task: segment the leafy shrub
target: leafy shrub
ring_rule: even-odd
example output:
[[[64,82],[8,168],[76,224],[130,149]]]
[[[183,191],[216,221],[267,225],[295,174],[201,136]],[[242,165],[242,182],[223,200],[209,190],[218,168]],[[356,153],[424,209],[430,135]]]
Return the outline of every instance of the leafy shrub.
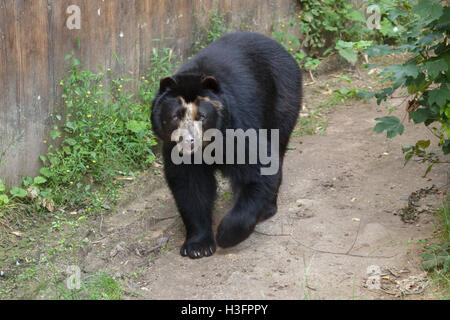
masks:
[[[149,110],[140,103],[133,99],[133,94],[126,94],[126,85],[133,80],[120,78],[111,80],[108,85],[104,73],[94,74],[87,70],[81,70],[79,61],[69,54],[66,58],[72,62],[68,77],[61,82],[63,93],[62,97],[65,105],[64,120],[60,129],[56,124],[51,132],[51,139],[59,144],[58,148],[50,144],[48,153],[40,158],[45,166],[41,171],[41,176],[34,179],[34,183],[40,186],[41,193],[44,198],[51,198],[51,194],[56,190],[60,191],[59,196],[56,200],[60,202],[72,201],[65,193],[75,190],[82,195],[90,190],[93,183],[99,183],[110,187],[117,176],[128,175],[133,168],[143,168],[151,163],[154,158],[151,148],[155,143],[149,121]],[[62,116],[55,116],[59,121]],[[78,196],[74,199],[81,200]]]
[[[347,41],[366,39],[371,32],[366,26],[366,19],[364,15],[354,8],[352,4],[346,1],[326,0],[298,0],[302,12],[299,16],[300,22],[299,24],[301,32],[304,36],[303,44],[305,48],[310,56],[319,55],[325,55],[333,50],[335,44],[332,39]]]
[[[274,26],[274,31],[272,34],[274,38],[278,40],[279,43],[283,45],[285,49],[291,53],[301,68],[308,70],[315,70],[320,64],[320,60],[307,55],[305,51],[303,50],[301,42],[296,35],[292,34],[298,30],[299,26],[298,22],[292,20],[287,22],[282,22]],[[291,34],[290,29],[294,29]]]
[[[367,49],[369,55],[382,55],[407,52],[412,56],[405,63],[387,67],[381,73],[384,82],[388,82],[392,84],[378,92],[368,93],[366,97],[376,96],[378,105],[394,94],[397,90],[402,88],[406,89],[409,97],[407,104],[407,112],[409,116],[416,124],[423,123],[439,140],[439,144],[444,154],[450,154],[450,100],[449,79],[450,53],[448,41],[450,22],[450,7],[441,5],[441,1],[433,0],[419,0],[415,6],[411,9],[411,13],[415,15],[416,24],[408,26],[405,37],[406,43],[396,48],[386,45],[376,45]],[[425,151],[430,145],[430,140],[420,141],[415,146],[405,146],[402,150],[406,153],[405,157],[406,163],[415,155],[431,163],[426,172],[428,172],[434,164],[440,161],[436,153],[429,153]],[[403,133],[404,129],[402,122],[396,116],[391,116],[375,119],[379,121],[374,130],[380,132],[386,131],[389,138]]]
[[[417,22],[416,17],[411,11],[413,0],[382,0],[380,1],[369,1],[368,6],[376,5],[380,9],[381,20],[374,39],[379,43],[387,43],[396,44],[403,43],[405,38],[404,37],[408,27],[413,25]]]
[[[376,29],[367,27],[368,18],[359,7],[355,7],[351,2],[332,0],[298,0],[301,10],[297,17],[298,21],[289,21],[281,23],[281,28],[274,28],[273,36],[291,52],[302,67],[307,70],[315,70],[320,63],[320,57],[336,52],[353,65],[356,63],[358,55],[374,42],[378,43],[388,41],[398,44],[403,38],[406,24],[414,25],[414,20],[408,10],[411,0],[398,0],[364,1],[362,7],[375,5],[380,14],[380,22]],[[302,34],[302,42],[298,38],[298,34]]]

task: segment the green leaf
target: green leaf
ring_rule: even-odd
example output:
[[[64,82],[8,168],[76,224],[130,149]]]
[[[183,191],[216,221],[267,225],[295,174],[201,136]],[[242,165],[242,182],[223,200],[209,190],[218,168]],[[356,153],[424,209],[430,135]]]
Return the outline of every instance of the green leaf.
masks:
[[[432,0],[419,0],[417,6],[413,7],[412,12],[417,14],[423,18],[428,18],[428,17],[433,20],[438,19],[443,13],[443,7],[439,4]]]
[[[74,66],[79,66],[80,65],[80,61],[78,59],[74,58],[73,57],[72,64]]]
[[[372,92],[364,91],[357,90],[356,93],[358,98],[363,99],[369,99],[373,98],[376,94],[376,92]]]
[[[412,77],[415,78],[419,75],[419,69],[417,65],[412,64],[408,64],[406,65],[402,65],[401,72],[406,76]]]
[[[420,140],[416,143],[416,147],[421,149],[423,150],[427,149],[430,145],[430,140]]]
[[[417,78],[419,74],[419,68],[417,65],[411,64],[406,64],[404,65],[396,65],[390,66],[384,69],[380,74],[380,75],[385,76],[387,76],[387,79],[390,79],[395,82],[396,86],[400,86],[401,85],[405,82],[408,77]]]
[[[47,182],[47,179],[41,176],[38,176],[34,178],[34,184],[39,185],[44,183]]]
[[[127,122],[126,126],[128,130],[129,130],[135,133],[138,133],[146,130],[148,126],[148,123],[145,121],[140,121],[132,120],[128,122]]]
[[[351,12],[346,15],[346,18],[353,21],[359,21],[365,23],[366,23],[366,19],[364,15],[363,14],[356,10],[352,10]]]
[[[429,119],[431,115],[430,114],[429,110],[424,108],[419,108],[421,109],[418,109],[409,113],[410,116],[413,120],[415,124],[424,122]]]
[[[444,58],[440,59],[438,59],[433,61],[429,61],[424,64],[424,65],[428,71],[429,74],[432,79],[436,79],[441,73],[441,72],[445,72],[448,70],[448,66]]]
[[[381,27],[379,30],[382,35],[385,36],[393,35],[394,33],[393,28],[394,30],[394,27],[391,22],[387,19],[383,19],[381,22]]]
[[[0,204],[8,204],[9,202],[9,197],[7,195],[1,194],[0,195]]]
[[[439,89],[434,89],[428,92],[428,101],[430,106],[434,104],[435,103],[441,108],[445,107],[448,100],[449,102],[450,98],[450,90],[446,87],[445,83],[444,85],[443,83]]]
[[[2,192],[6,191],[6,189],[5,185],[4,185],[2,180],[0,178],[0,192]]]
[[[402,146],[402,150],[403,152],[407,152],[414,148],[414,146]]]
[[[376,118],[375,120],[380,122],[374,127],[374,132],[380,133],[384,131],[387,131],[387,138],[392,138],[396,136],[397,135],[402,135],[404,131],[404,127],[403,125],[397,117],[393,116],[386,116],[388,117]]]
[[[354,47],[336,47],[336,48],[341,56],[350,63],[354,65],[356,63],[357,59],[357,55],[353,48]]]
[[[443,145],[442,148],[443,151],[445,155],[450,154],[450,139],[446,139],[448,140],[445,140]]]
[[[48,178],[52,176],[53,176],[53,174],[48,168],[44,167],[40,169],[40,173],[44,176]]]
[[[405,156],[405,166],[408,163],[413,156],[414,155],[414,151],[410,151],[406,153]]]
[[[21,188],[15,187],[10,190],[11,195],[15,196],[14,197],[23,199],[24,198],[27,196],[27,191]]]
[[[396,50],[392,49],[392,47],[388,45],[382,44],[384,45],[373,45],[367,48],[366,51],[366,52],[369,57],[382,55],[382,56],[396,52]]]
[[[28,176],[24,178],[23,183],[24,186],[27,187],[31,186],[31,185],[33,182],[32,178]]]
[[[50,134],[52,139],[54,140],[60,136],[61,134],[61,132],[57,129],[53,129]]]
[[[77,144],[76,140],[75,140],[71,138],[68,138],[64,140],[65,142],[71,146],[75,146]]]

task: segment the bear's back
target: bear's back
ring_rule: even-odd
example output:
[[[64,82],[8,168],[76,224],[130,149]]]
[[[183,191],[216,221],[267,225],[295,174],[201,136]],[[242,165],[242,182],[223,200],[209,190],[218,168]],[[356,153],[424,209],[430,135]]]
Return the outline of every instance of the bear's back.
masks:
[[[270,123],[278,118],[275,113],[282,111],[290,113],[296,118],[300,107],[301,93],[301,75],[298,65],[289,53],[276,41],[262,34],[247,32],[235,32],[223,36],[206,47],[178,70],[177,74],[197,74],[216,77],[224,93],[230,112],[236,121],[235,125],[240,128],[260,128],[279,127],[281,123]],[[276,110],[280,99],[286,99],[284,106],[292,106],[285,110]]]

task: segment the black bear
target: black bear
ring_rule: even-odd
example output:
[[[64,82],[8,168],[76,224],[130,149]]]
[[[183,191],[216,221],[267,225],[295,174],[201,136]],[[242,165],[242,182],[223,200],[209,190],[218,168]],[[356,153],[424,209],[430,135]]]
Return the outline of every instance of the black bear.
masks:
[[[301,105],[302,89],[301,73],[295,60],[278,42],[258,33],[236,32],[224,36],[212,43],[185,64],[171,77],[162,78],[160,88],[152,104],[151,120],[153,129],[157,136],[163,140],[163,153],[165,177],[173,195],[186,228],[186,240],[180,250],[181,255],[196,258],[212,255],[216,249],[216,243],[223,248],[234,246],[247,238],[253,231],[257,223],[271,217],[276,213],[278,192],[282,178],[282,165],[290,135],[296,124]],[[174,162],[174,155],[193,156],[199,152],[194,139],[209,129],[216,129],[225,135],[232,129],[246,132],[251,129],[278,130],[277,142],[266,138],[270,156],[276,156],[279,162],[279,169],[272,174],[262,174],[261,169],[268,166],[258,158],[256,162],[247,163],[255,149],[250,149],[248,135],[245,139],[245,162],[221,161],[214,163]],[[212,212],[216,194],[215,170],[220,170],[231,182],[235,200],[233,207],[222,220],[218,228],[215,242],[212,227]],[[174,131],[185,129],[186,134],[174,137]],[[200,152],[207,146],[208,142],[202,141]],[[223,157],[232,152],[227,148]],[[237,156],[231,155],[232,161]],[[277,148],[269,148],[276,144]]]

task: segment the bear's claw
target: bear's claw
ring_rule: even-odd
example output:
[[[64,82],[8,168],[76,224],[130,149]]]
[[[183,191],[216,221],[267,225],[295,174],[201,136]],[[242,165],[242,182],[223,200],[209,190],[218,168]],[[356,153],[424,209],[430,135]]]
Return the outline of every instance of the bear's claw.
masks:
[[[212,256],[216,250],[216,245],[213,239],[206,239],[204,240],[193,240],[195,241],[188,240],[183,244],[180,250],[181,256],[188,256],[192,259],[199,259],[199,258]]]

